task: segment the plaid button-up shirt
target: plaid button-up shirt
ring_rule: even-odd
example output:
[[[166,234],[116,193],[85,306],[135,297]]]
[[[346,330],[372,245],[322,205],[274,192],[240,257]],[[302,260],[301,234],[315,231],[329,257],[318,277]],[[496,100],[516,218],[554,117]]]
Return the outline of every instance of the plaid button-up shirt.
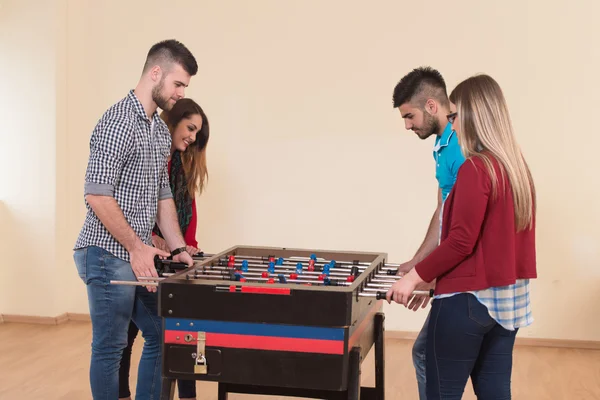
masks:
[[[86,172],[84,190],[85,194],[111,196],[115,198],[130,226],[144,243],[151,245],[151,233],[155,224],[159,200],[172,197],[167,169],[167,160],[170,153],[171,136],[166,125],[156,111],[150,120],[135,93],[131,90],[126,97],[108,109],[97,124],[92,134],[90,142],[90,155]],[[83,227],[75,245],[75,249],[91,246],[98,246],[126,261],[130,260],[128,252],[107,230],[86,201],[87,213]]]

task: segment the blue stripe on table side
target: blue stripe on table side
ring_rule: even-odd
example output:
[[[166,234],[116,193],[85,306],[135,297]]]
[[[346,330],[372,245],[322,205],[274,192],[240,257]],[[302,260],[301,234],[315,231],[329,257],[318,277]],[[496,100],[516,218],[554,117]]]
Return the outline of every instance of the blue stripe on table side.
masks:
[[[331,340],[344,341],[344,328],[332,328],[299,326],[271,324],[218,321],[165,318],[165,329],[175,331],[200,331],[214,333],[219,333],[249,335],[277,337],[297,338]],[[179,322],[179,326],[175,325]],[[193,322],[193,326],[189,325]]]

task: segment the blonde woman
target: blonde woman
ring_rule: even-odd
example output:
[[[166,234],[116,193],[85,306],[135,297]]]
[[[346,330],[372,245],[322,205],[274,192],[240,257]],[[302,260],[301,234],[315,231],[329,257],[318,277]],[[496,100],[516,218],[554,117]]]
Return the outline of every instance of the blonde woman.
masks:
[[[530,172],[515,137],[505,99],[497,82],[487,75],[478,75],[461,82],[450,95],[451,109],[448,119],[453,125],[466,160],[459,170],[456,183],[445,203],[440,246],[388,290],[387,299],[407,306],[413,291],[420,284],[437,280],[427,336],[427,399],[454,399],[460,399],[470,375],[478,399],[510,399],[513,346],[518,329],[532,323],[529,293],[529,279],[536,278],[535,223],[535,188]]]

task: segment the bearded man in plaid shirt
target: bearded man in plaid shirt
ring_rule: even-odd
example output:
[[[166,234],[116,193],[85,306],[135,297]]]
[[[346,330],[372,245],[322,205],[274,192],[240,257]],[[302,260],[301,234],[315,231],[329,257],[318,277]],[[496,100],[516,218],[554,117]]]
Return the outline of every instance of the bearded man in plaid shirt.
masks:
[[[158,399],[161,391],[161,348],[162,324],[157,311],[158,300],[155,287],[111,285],[110,280],[135,281],[137,277],[157,276],[154,264],[154,256],[165,257],[173,255],[174,260],[193,266],[193,260],[185,250],[185,242],[178,223],[176,210],[172,197],[167,169],[167,159],[170,153],[171,136],[167,127],[158,114],[157,109],[169,110],[183,96],[191,78],[197,73],[197,63],[190,51],[178,41],[166,40],[156,44],[150,49],[138,85],[122,99],[107,110],[96,125],[90,140],[90,154],[85,177],[84,191],[87,214],[75,247],[74,258],[80,277],[86,285],[93,331],[90,373],[91,391],[94,399],[118,399],[118,374],[122,353],[127,344],[127,331],[131,318],[142,332],[145,342],[138,372],[136,399]],[[152,247],[151,233],[156,223],[163,233],[172,254]]]

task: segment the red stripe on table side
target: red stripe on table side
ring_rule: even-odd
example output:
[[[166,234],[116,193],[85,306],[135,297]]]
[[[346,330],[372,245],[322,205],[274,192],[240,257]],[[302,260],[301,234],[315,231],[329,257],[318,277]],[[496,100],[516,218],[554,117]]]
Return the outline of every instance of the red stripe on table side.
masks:
[[[259,287],[241,286],[241,292],[244,293],[268,294],[281,295],[291,295],[291,288],[275,288]]]
[[[344,342],[340,341],[316,339],[290,338],[230,334],[206,333],[207,339],[206,346],[251,349],[269,350],[276,351],[288,351],[312,353],[333,354],[344,354]]]
[[[291,338],[264,336],[229,334],[213,333],[207,332],[205,346],[210,347],[218,347],[248,349],[279,351],[289,351],[310,353],[331,354],[344,354],[344,342],[342,341],[315,339]],[[189,331],[165,331],[165,343],[174,344],[191,345],[195,346],[197,339],[197,332]],[[193,339],[189,342],[185,341],[186,335],[191,335]]]
[[[360,337],[365,330],[370,324],[374,324],[374,314],[381,310],[383,304],[383,300],[378,300],[380,301],[376,301],[368,312],[364,317],[361,323],[357,328],[352,334],[348,341],[348,350],[349,352],[352,348],[358,341]]]
[[[176,331],[166,330],[164,333],[164,342],[171,344],[196,345],[198,333],[197,331]],[[190,334],[192,338],[189,342],[185,341],[185,337]]]

